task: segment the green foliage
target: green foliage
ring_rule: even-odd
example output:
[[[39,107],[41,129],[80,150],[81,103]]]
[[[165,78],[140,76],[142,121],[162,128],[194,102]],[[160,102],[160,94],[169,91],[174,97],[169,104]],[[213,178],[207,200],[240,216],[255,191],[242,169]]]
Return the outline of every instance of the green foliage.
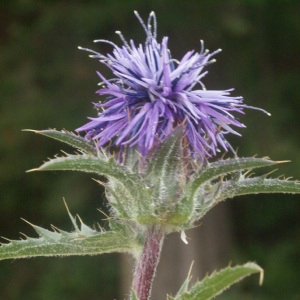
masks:
[[[101,155],[101,153],[96,151],[95,146],[91,141],[88,141],[80,136],[70,132],[53,130],[43,130],[39,131],[31,130],[23,130],[26,131],[31,131],[57,140],[65,143],[73,147],[86,153],[94,156]],[[104,159],[103,155],[102,158]]]
[[[180,203],[197,202],[197,206],[192,217],[192,222],[202,217],[215,205],[221,200],[218,197],[219,192],[224,188],[224,185],[237,182],[243,178],[241,171],[254,169],[255,168],[263,167],[272,165],[276,163],[268,159],[252,158],[235,158],[237,159],[220,160],[216,162],[209,164],[197,172],[187,184],[183,191]],[[230,181],[224,182],[224,176],[234,173],[234,175]],[[212,183],[217,177],[216,183]],[[210,201],[206,200],[210,197]],[[206,201],[203,201],[205,197]],[[232,193],[231,198],[234,193]]]
[[[201,185],[218,177],[227,175],[234,172],[242,171],[247,169],[251,169],[268,166],[272,165],[277,163],[268,159],[254,158],[235,158],[237,159],[219,160],[213,163],[208,163],[208,165],[201,169],[198,173],[194,175],[187,188],[193,196],[195,194]]]
[[[149,161],[145,171],[140,171],[139,167],[132,169],[132,164],[120,163],[104,149],[94,151],[89,142],[69,132],[59,132],[55,130],[39,131],[38,133],[65,143],[81,152],[74,155],[66,154],[62,157],[51,159],[38,168],[29,171],[42,171],[67,170],[88,172],[107,177],[107,196],[110,207],[110,230],[98,232],[85,225],[79,218],[81,224],[79,228],[73,216],[69,213],[75,231],[70,233],[54,228],[53,232],[36,225],[32,225],[40,238],[27,238],[23,240],[11,240],[6,244],[2,244],[0,248],[0,259],[11,259],[42,256],[92,255],[116,252],[128,252],[138,258],[146,237],[147,228],[155,228],[160,231],[163,237],[170,232],[192,228],[196,222],[220,201],[240,195],[263,192],[284,193],[300,193],[300,183],[277,179],[266,179],[267,175],[247,178],[247,175],[252,169],[276,164],[268,159],[246,158],[237,158],[219,161],[211,164],[201,165],[193,176],[181,176],[184,164],[184,159],[182,145],[182,128],[178,127],[160,146],[153,155],[154,159]],[[189,277],[183,284],[174,300],[185,300],[210,299],[221,293],[234,283],[253,273],[260,272],[262,277],[262,269],[255,264],[248,264],[232,268],[227,268],[204,279],[188,290]],[[132,299],[136,299],[136,295],[132,292]]]
[[[178,293],[175,298],[169,297],[170,300],[207,300],[211,299],[220,294],[227,289],[233,284],[252,274],[256,273],[260,273],[260,285],[262,284],[263,278],[263,270],[257,264],[253,263],[247,263],[240,266],[232,267],[228,267],[218,272],[215,272],[209,276],[207,276],[200,282],[198,282],[192,287],[188,290],[187,286],[189,282],[189,277],[185,282]]]
[[[58,132],[54,130],[40,131],[38,133],[61,141],[75,148],[80,147],[82,153],[74,155],[67,154],[62,157],[55,157],[36,169],[29,171],[41,171],[68,170],[95,173],[99,176],[103,175],[107,177],[108,198],[110,205],[114,208],[116,213],[115,217],[130,220],[138,224],[165,224],[176,225],[171,230],[187,229],[193,227],[195,222],[201,218],[213,207],[222,200],[241,195],[257,193],[300,193],[300,183],[278,179],[268,179],[264,176],[249,178],[245,176],[253,169],[273,165],[277,163],[265,158],[238,158],[223,160],[198,166],[198,170],[188,181],[185,175],[178,176],[184,169],[183,151],[181,147],[182,130],[180,126],[157,150],[152,161],[150,161],[145,172],[133,171],[127,166],[119,163],[104,150],[94,152],[89,141],[84,147],[84,139],[71,133],[65,132]]]
[[[74,217],[69,213],[70,218],[74,227],[74,231],[70,233],[53,227],[53,232],[36,225],[30,224],[39,236],[39,238],[35,238],[25,237],[25,239],[17,240],[9,240],[10,243],[2,244],[0,248],[0,260],[8,259],[27,258],[42,256],[49,257],[53,256],[96,255],[107,253],[122,252],[126,252],[135,253],[139,251],[140,246],[134,238],[132,231],[130,229],[120,225],[118,226],[113,226],[114,231],[97,231],[89,227],[82,222],[78,216],[80,222],[80,226],[79,228]]]

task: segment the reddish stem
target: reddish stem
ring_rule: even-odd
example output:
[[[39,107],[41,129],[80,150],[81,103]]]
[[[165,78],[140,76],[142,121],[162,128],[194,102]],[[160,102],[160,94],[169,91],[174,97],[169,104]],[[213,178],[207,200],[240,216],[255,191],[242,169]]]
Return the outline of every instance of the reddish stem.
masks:
[[[156,268],[158,264],[162,247],[164,236],[162,232],[158,228],[152,227],[148,229],[145,242],[144,247],[136,265],[133,280],[133,288],[139,300],[146,300],[150,299],[152,284],[155,274]]]

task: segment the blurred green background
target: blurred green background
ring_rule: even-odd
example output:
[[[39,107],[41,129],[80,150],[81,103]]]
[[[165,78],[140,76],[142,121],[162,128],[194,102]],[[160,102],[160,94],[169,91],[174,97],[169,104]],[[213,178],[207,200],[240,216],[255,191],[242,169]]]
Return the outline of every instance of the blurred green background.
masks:
[[[240,131],[244,137],[231,137],[230,141],[238,150],[239,156],[269,156],[275,160],[292,160],[292,163],[281,165],[276,174],[300,178],[300,141],[299,137],[300,117],[300,57],[300,1],[285,0],[173,1],[169,0],[137,1],[106,0],[90,1],[29,1],[5,0],[0,2],[0,160],[0,235],[12,239],[19,238],[21,232],[27,235],[34,235],[33,230],[19,218],[22,217],[35,224],[49,228],[51,223],[67,231],[72,228],[61,198],[65,198],[73,215],[79,213],[82,219],[91,226],[100,222],[103,217],[95,208],[106,209],[102,188],[87,175],[71,173],[24,173],[28,169],[38,166],[44,160],[59,152],[62,145],[21,129],[43,129],[52,128],[73,130],[86,122],[86,117],[96,115],[91,103],[99,100],[95,93],[98,79],[94,71],[99,70],[105,74],[106,70],[95,60],[88,58],[87,53],[77,50],[77,46],[97,49],[104,54],[112,50],[109,45],[91,43],[95,39],[108,39],[120,44],[118,36],[114,34],[115,30],[121,30],[127,39],[132,38],[141,43],[146,39],[144,33],[132,11],[137,10],[145,21],[151,9],[155,11],[158,19],[158,37],[169,36],[169,45],[173,57],[179,58],[190,49],[200,50],[199,40],[203,39],[207,48],[211,50],[222,48],[223,52],[216,57],[218,62],[209,67],[210,72],[204,81],[208,89],[225,89],[235,87],[235,95],[243,95],[247,104],[264,108],[271,113],[272,117],[250,110],[241,118],[248,128]],[[300,261],[300,216],[299,196],[283,195],[256,195],[227,201],[226,205],[231,209],[233,229],[233,251],[224,266],[231,260],[234,264],[254,260],[265,269],[265,281],[263,287],[257,287],[257,278],[245,280],[223,295],[229,299],[300,299],[299,271]],[[120,275],[119,268],[119,255],[105,255],[100,257],[50,258],[37,258],[29,260],[7,261],[0,262],[0,299],[125,299],[119,292]]]

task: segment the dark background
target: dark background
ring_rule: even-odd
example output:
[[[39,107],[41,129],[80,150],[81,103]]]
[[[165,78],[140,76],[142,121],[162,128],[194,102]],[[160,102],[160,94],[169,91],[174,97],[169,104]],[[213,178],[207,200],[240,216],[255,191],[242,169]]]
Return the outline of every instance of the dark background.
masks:
[[[106,209],[103,200],[103,190],[88,175],[72,173],[24,173],[29,169],[36,167],[44,160],[60,151],[60,144],[21,129],[43,129],[52,128],[73,130],[86,122],[86,117],[95,115],[91,102],[100,100],[94,93],[98,80],[95,70],[107,71],[97,61],[88,58],[87,53],[77,50],[77,46],[92,48],[104,53],[111,51],[110,45],[91,43],[95,39],[108,39],[120,44],[119,37],[113,33],[120,29],[127,39],[134,38],[136,42],[144,43],[145,35],[132,11],[137,9],[145,21],[150,11],[155,10],[158,20],[158,39],[165,35],[169,36],[169,47],[174,58],[180,58],[190,49],[200,50],[199,40],[203,39],[211,51],[222,47],[223,52],[217,56],[217,63],[210,66],[208,75],[204,81],[208,89],[236,89],[235,95],[243,95],[247,104],[264,108],[271,113],[271,118],[259,112],[249,110],[241,118],[248,128],[240,130],[244,137],[230,137],[231,144],[238,149],[239,156],[268,156],[275,160],[291,160],[292,162],[280,166],[275,176],[282,174],[300,179],[299,129],[300,93],[299,55],[300,43],[300,2],[291,0],[171,1],[166,0],[140,1],[103,0],[93,1],[0,1],[0,191],[0,235],[12,239],[20,238],[19,232],[34,236],[33,230],[19,218],[22,217],[35,224],[49,228],[51,223],[64,230],[73,230],[61,198],[65,198],[73,215],[79,213],[83,220],[91,226],[101,221],[102,216],[95,208]],[[257,287],[257,280],[247,279],[224,294],[229,299],[300,299],[299,272],[300,258],[299,196],[285,195],[255,195],[227,201],[226,206],[230,208],[233,238],[231,255],[224,262],[224,268],[231,260],[233,264],[254,260],[265,269],[265,281],[263,287]],[[0,299],[125,299],[119,294],[120,268],[119,255],[104,255],[98,257],[52,258],[37,258],[29,260],[2,261],[0,268]]]

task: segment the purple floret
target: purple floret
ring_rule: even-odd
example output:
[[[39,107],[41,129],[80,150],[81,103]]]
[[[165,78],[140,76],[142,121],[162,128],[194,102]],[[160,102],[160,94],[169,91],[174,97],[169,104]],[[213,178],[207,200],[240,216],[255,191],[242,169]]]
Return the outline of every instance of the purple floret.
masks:
[[[102,81],[101,86],[97,93],[106,97],[106,102],[93,104],[101,111],[96,118],[89,118],[90,122],[77,129],[78,132],[86,131],[86,138],[95,140],[98,147],[110,145],[122,147],[126,145],[131,147],[137,146],[141,155],[145,158],[149,151],[157,147],[179,125],[183,126],[189,150],[193,157],[199,157],[203,160],[208,157],[215,156],[220,145],[226,151],[232,148],[224,136],[229,133],[239,135],[232,127],[246,127],[234,117],[232,113],[243,113],[243,108],[253,108],[243,104],[243,98],[229,96],[232,89],[226,90],[206,90],[201,80],[207,73],[202,69],[215,60],[210,59],[221,50],[210,53],[204,49],[202,40],[200,52],[190,51],[186,53],[180,61],[173,59],[168,48],[168,37],[163,38],[161,44],[156,40],[156,18],[153,12],[149,16],[147,27],[136,12],[136,14],[147,35],[145,45],[136,46],[131,39],[129,45],[121,33],[117,31],[124,45],[120,47],[109,41],[103,40],[97,40],[111,44],[114,48],[112,54],[103,55],[92,50],[83,49],[93,53],[92,57],[97,58],[112,71],[115,77],[108,80],[99,71],[98,74]]]

